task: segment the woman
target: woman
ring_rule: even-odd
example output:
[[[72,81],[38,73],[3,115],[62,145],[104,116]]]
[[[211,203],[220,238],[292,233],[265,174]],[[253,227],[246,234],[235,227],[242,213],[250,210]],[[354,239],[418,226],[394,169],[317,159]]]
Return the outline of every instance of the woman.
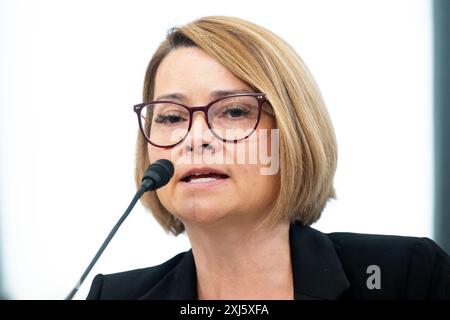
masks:
[[[193,249],[178,255],[158,266],[108,275],[96,275],[87,299],[335,299],[450,298],[450,259],[431,239],[342,233],[324,234],[308,226],[318,220],[327,201],[335,196],[333,185],[337,156],[335,135],[320,92],[303,61],[287,43],[266,29],[244,20],[227,17],[205,17],[171,31],[151,59],[146,73],[143,96],[145,102],[135,106],[141,130],[138,136],[136,179],[138,187],[148,164],[162,158],[170,159],[175,165],[175,174],[167,185],[154,192],[145,193],[141,202],[150,210],[163,228],[176,235],[185,231]]]

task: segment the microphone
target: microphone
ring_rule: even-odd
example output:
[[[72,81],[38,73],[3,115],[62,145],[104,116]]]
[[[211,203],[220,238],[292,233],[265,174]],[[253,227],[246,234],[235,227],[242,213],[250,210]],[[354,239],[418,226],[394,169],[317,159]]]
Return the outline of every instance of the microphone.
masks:
[[[155,190],[167,184],[174,174],[174,167],[171,161],[165,159],[161,159],[156,161],[148,167],[143,176],[140,188],[135,195],[125,212],[113,228],[92,260],[82,275],[80,279],[65,300],[71,300],[74,296],[97,261],[123,222],[127,217],[139,199],[145,192]]]
[[[145,192],[151,190],[155,190],[163,186],[168,183],[168,182],[172,177],[174,173],[174,167],[171,161],[164,159],[160,159],[155,162],[148,167],[144,174],[142,179],[141,188],[146,188]]]

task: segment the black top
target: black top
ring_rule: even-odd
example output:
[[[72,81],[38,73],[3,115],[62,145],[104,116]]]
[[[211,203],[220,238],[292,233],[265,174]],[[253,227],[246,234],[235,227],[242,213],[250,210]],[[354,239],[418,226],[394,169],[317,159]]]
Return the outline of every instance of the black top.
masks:
[[[291,225],[289,233],[295,299],[450,299],[450,257],[430,239],[424,238],[348,233],[335,233],[325,234],[310,227],[304,226],[297,222]],[[94,279],[87,299],[197,299],[196,270],[192,250],[178,254],[159,266],[106,275],[99,274]]]

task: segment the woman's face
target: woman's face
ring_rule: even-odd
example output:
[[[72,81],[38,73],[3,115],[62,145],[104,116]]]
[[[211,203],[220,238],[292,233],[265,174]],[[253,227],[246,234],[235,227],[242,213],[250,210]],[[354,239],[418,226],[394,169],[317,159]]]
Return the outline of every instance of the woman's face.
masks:
[[[249,161],[251,152],[259,152],[261,144],[267,139],[267,149],[271,152],[270,129],[275,128],[275,119],[263,111],[257,129],[250,137],[235,144],[221,141],[212,135],[208,128],[203,112],[196,112],[193,116],[190,132],[183,142],[170,149],[158,148],[148,143],[150,163],[162,158],[171,160],[175,167],[174,175],[167,185],[157,190],[157,195],[164,207],[181,220],[187,228],[192,224],[241,223],[253,223],[265,217],[269,212],[278,193],[279,187],[279,174],[263,175],[261,171],[262,165],[257,161]],[[217,98],[217,91],[235,92],[252,92],[251,88],[202,50],[194,47],[182,47],[171,51],[160,64],[155,79],[154,100],[161,100],[162,95],[167,97],[163,100],[172,100],[188,106],[202,106]],[[245,151],[245,161],[237,161],[237,149]],[[235,161],[203,161],[207,157],[217,159],[232,159]],[[197,174],[184,179],[190,173]]]

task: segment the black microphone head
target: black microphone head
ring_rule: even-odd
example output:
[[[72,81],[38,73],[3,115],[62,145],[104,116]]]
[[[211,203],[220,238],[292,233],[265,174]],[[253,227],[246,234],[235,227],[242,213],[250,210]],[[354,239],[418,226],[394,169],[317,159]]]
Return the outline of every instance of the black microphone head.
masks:
[[[166,159],[160,159],[149,165],[143,176],[142,181],[141,187],[144,187],[150,190],[154,190],[159,188],[167,184],[172,177],[174,173],[174,167],[172,162]]]

